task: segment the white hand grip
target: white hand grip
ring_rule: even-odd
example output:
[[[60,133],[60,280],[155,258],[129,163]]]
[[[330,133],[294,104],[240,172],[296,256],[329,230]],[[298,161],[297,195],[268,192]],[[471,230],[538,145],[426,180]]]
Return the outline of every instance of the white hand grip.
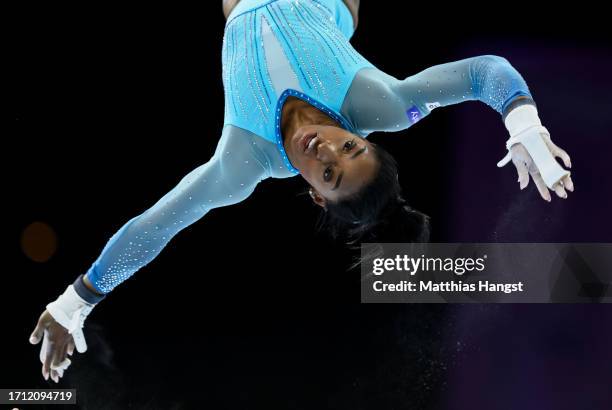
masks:
[[[545,183],[550,189],[565,176],[570,175],[570,172],[562,168],[553,156],[545,142],[541,133],[548,133],[544,127],[540,126],[524,131],[516,136],[516,140],[522,144],[526,148],[540,173]]]
[[[47,305],[47,310],[54,319],[70,333],[73,337],[77,351],[83,353],[88,349],[82,329],[86,318],[93,309],[95,305],[87,302],[80,297],[75,290],[73,285],[70,285],[62,295],[55,301]]]
[[[547,145],[545,139],[551,139],[547,129],[541,125],[541,122],[538,116],[536,107],[532,105],[523,105],[514,109],[506,116],[505,125],[511,136],[506,143],[506,147],[508,152],[504,158],[496,164],[499,168],[505,165],[511,160],[511,154],[510,150],[513,145],[520,143],[524,146],[541,175],[548,188],[553,189],[554,185],[566,176],[571,174],[570,172],[561,167],[554,157]]]

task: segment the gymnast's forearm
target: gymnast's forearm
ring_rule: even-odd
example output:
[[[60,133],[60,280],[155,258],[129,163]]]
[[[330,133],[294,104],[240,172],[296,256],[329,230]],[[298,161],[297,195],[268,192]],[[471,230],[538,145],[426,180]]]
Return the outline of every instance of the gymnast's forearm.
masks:
[[[141,216],[141,215],[131,219],[126,223],[109,239],[98,257],[83,276],[83,282],[88,290],[92,290],[95,294],[104,296],[112,291],[115,287],[137,271],[141,267],[146,263],[139,258],[134,258],[131,253],[134,242],[127,239],[130,238],[136,240],[138,230],[136,224],[136,229],[130,230],[131,225],[135,223]],[[118,270],[118,262],[128,262]],[[139,249],[143,246],[138,243],[139,247]]]
[[[507,59],[498,56],[488,55],[475,58],[470,65],[470,77],[474,94],[476,98],[490,106],[503,116],[507,114],[511,109],[523,104],[535,104],[526,82],[519,72],[513,67]]]
[[[121,283],[126,280],[158,256],[171,239],[181,230],[203,216],[204,210],[196,212],[192,209],[186,210],[183,201],[173,202],[163,198],[157,204],[139,216],[133,218],[123,225],[110,239],[95,262],[90,267],[84,276],[84,284],[95,293],[104,295],[110,292]]]

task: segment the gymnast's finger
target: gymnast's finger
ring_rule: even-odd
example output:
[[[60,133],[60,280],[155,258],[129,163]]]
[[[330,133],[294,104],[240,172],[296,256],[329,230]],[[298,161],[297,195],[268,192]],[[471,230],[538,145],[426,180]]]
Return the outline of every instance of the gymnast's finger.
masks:
[[[554,157],[559,158],[563,161],[565,167],[570,168],[571,168],[571,160],[569,155],[566,151],[559,147],[553,142],[549,138],[545,138],[545,141]]]
[[[531,174],[531,175],[538,190],[543,199],[549,202],[551,201],[551,197],[548,188],[545,183],[540,173],[539,172],[535,172]]]
[[[51,369],[55,370],[59,372],[64,370],[70,365],[70,361],[67,357],[67,344],[65,344],[55,358],[51,365]]]
[[[48,349],[49,338],[47,334],[47,332],[43,332],[42,342],[39,354],[39,358],[40,362],[44,364],[44,363]]]
[[[46,349],[44,353],[42,373],[45,380],[48,380],[50,373],[50,367],[54,352],[54,344],[50,341],[46,341]],[[45,331],[45,338],[49,338],[47,330]]]
[[[35,345],[39,343],[43,337],[44,335],[44,326],[41,319],[40,318],[33,332],[30,337],[29,341],[30,343]]]
[[[558,182],[553,185],[553,189],[557,195],[559,197],[565,199],[567,198],[567,194],[563,186],[560,182]]]
[[[75,348],[75,346],[74,339],[71,337],[67,345],[67,354],[71,356],[73,355]]]
[[[61,357],[62,355],[62,349],[58,346],[53,350],[53,354],[52,356],[50,365],[51,375],[52,380],[54,380],[57,384],[59,381],[59,377],[58,370],[62,365],[63,358]]]
[[[569,174],[562,179],[564,187],[569,191],[572,192],[574,191],[574,184]]]
[[[528,184],[529,182],[529,173],[526,164],[521,160],[517,160],[513,159],[513,162],[517,170],[519,186],[522,191]]]
[[[558,147],[556,147],[556,152],[554,152],[555,157],[557,157],[561,158],[566,168],[571,168],[571,160],[569,154],[564,150]]]

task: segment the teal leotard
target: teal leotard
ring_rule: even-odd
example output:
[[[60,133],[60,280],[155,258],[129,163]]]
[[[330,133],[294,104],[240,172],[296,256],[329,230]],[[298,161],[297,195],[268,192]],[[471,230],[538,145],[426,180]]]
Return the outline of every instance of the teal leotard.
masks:
[[[298,175],[299,171],[291,164],[285,153],[280,132],[280,114],[284,101],[291,95],[304,100],[324,111],[349,131],[364,137],[375,131],[399,131],[408,128],[437,108],[470,100],[481,100],[501,114],[517,96],[531,97],[525,81],[506,59],[497,56],[485,55],[434,66],[404,79],[397,79],[376,68],[355,50],[349,41],[353,33],[353,21],[349,10],[341,0],[242,0],[231,13],[226,24],[222,52],[225,99],[225,118],[220,140],[212,158],[188,174],[162,198],[141,214],[130,219],[113,235],[86,274],[97,291],[104,295],[156,257],[178,232],[201,218],[211,209],[240,202],[250,195],[261,180],[271,177],[282,178]],[[409,58],[407,53],[398,47],[398,58]]]

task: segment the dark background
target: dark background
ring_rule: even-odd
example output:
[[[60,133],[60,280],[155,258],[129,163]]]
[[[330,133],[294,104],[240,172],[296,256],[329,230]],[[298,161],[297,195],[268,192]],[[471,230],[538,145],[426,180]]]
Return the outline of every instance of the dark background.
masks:
[[[265,181],[246,202],[213,211],[175,237],[159,257],[119,287],[92,313],[87,326],[89,352],[77,358],[58,387],[77,387],[82,409],[286,408],[409,409],[606,409],[612,407],[612,307],[604,305],[360,305],[358,273],[347,269],[354,255],[314,231],[317,211],[301,193],[306,185],[298,178]],[[168,4],[133,7],[105,5],[25,10],[15,13],[10,37],[15,71],[10,80],[14,113],[12,136],[4,140],[5,226],[8,242],[2,288],[4,326],[1,388],[50,388],[56,385],[41,378],[38,350],[26,342],[40,313],[80,273],[85,272],[112,234],[132,217],[152,205],[188,172],[211,157],[221,130],[223,110],[220,55],[224,21],[219,3],[212,1],[209,7]],[[504,55],[526,79],[553,140],[571,154],[576,191],[566,200],[541,201],[533,183],[520,193],[513,166],[497,169],[495,163],[504,156],[507,133],[498,114],[483,104],[472,102],[438,110],[417,125],[399,134],[373,134],[371,139],[389,149],[401,164],[400,179],[411,204],[432,217],[434,242],[612,242],[610,168],[612,113],[612,53],[605,13],[587,5],[538,11],[530,4],[495,5],[394,2],[363,1],[354,46],[380,69],[401,78],[433,65],[481,54]],[[34,220],[48,224],[57,236],[58,251],[46,263],[32,262],[21,249],[22,232]]]

